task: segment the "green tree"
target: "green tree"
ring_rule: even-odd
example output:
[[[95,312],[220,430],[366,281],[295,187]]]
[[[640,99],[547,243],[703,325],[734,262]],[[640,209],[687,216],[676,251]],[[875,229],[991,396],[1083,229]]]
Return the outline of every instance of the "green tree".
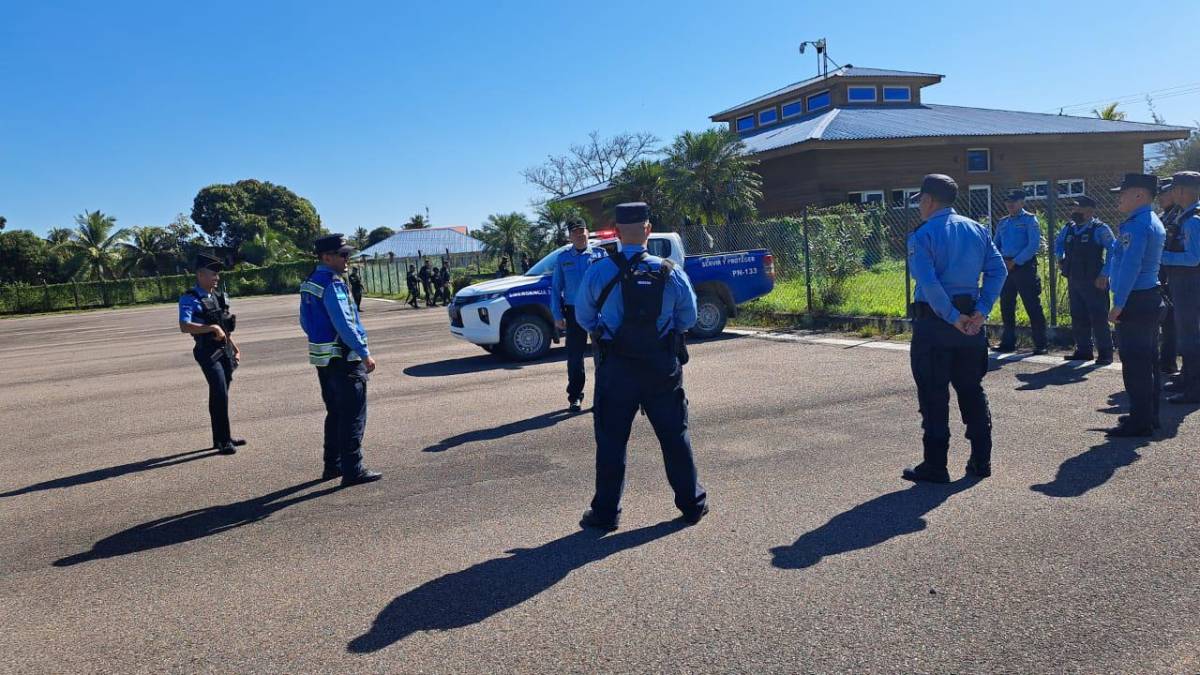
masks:
[[[656,229],[674,230],[679,228],[690,214],[676,204],[669,193],[666,167],[660,162],[644,160],[630,164],[609,183],[613,193],[603,201],[605,208],[611,211],[618,203],[644,201],[650,208],[652,220]]]
[[[406,222],[401,227],[406,230],[426,229],[431,226],[424,215],[418,213],[414,215]]]
[[[240,252],[244,261],[253,265],[264,266],[296,261],[302,258],[301,252],[292,241],[281,233],[269,230],[258,235],[243,244]]]
[[[1101,108],[1093,109],[1093,114],[1098,118],[1104,120],[1117,121],[1121,121],[1125,120],[1127,116],[1125,112],[1118,109],[1118,102],[1113,102]]]
[[[25,230],[14,230],[0,233],[0,284],[12,284],[16,283],[33,284],[42,282],[50,252],[50,244],[33,233]]]
[[[166,269],[179,273],[187,270],[196,254],[207,247],[208,243],[197,229],[191,219],[185,214],[179,213],[172,222],[166,226],[166,230],[171,252]]]
[[[2,216],[0,216],[0,231],[2,231],[5,227],[7,223],[7,221],[6,217]]]
[[[387,239],[395,234],[394,230],[385,226],[381,226],[373,229],[370,232],[367,239],[367,245],[372,246],[382,241]]]
[[[528,240],[532,224],[526,215],[516,212],[505,214],[491,214],[476,235],[484,244],[486,253],[492,256],[506,256],[515,265],[517,252],[522,250]]]
[[[351,237],[352,242],[357,249],[362,250],[368,246],[369,238],[369,232],[363,227],[357,227]]]
[[[1200,132],[1193,130],[1187,139],[1168,142],[1163,144],[1162,163],[1156,168],[1156,172],[1162,175],[1168,175],[1178,171],[1200,171]]]
[[[292,242],[300,250],[309,250],[320,230],[320,219],[312,203],[282,186],[264,181],[245,179],[232,184],[214,184],[201,189],[194,200],[191,218],[210,239],[213,244],[238,250],[243,243],[269,231],[277,232]]]
[[[46,236],[47,242],[54,246],[58,246],[63,244],[70,240],[74,232],[71,228],[55,227],[49,230]]]
[[[79,272],[93,279],[114,279],[120,245],[130,232],[124,229],[116,229],[116,219],[97,210],[78,215],[75,219],[77,227],[70,240],[63,244],[63,249],[77,257],[80,263]]]
[[[757,162],[746,155],[744,145],[735,133],[727,129],[710,129],[699,133],[685,132],[677,137],[666,153],[666,191],[671,201],[681,213],[695,213],[701,217],[704,237],[712,247],[714,241],[707,228],[731,218],[752,220],[762,197],[761,178],[753,169]]]
[[[126,276],[148,276],[161,272],[173,252],[170,237],[165,228],[153,226],[130,228],[129,233],[129,241],[119,244],[123,250],[123,269]]]
[[[529,246],[531,254],[535,257],[541,257],[551,249],[567,243],[567,227],[570,222],[578,220],[588,223],[590,219],[585,209],[575,203],[561,200],[546,202],[538,206],[535,213],[536,219],[531,228]]]

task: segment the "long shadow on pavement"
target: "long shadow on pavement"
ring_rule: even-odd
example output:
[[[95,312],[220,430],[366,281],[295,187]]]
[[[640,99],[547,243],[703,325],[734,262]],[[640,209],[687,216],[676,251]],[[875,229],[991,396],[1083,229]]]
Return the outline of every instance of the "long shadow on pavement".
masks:
[[[923,516],[939,506],[952,496],[968,489],[978,483],[980,479],[965,477],[949,484],[918,483],[907,489],[892,492],[875,498],[834,517],[820,527],[801,536],[791,546],[782,546],[771,549],[773,566],[784,569],[801,569],[813,566],[826,557],[872,547],[883,543],[892,538],[925,530],[927,524]]]
[[[676,520],[605,536],[594,530],[581,530],[530,549],[514,549],[505,557],[492,559],[429,581],[394,599],[377,615],[369,631],[351,640],[346,648],[353,653],[366,653],[381,650],[418,631],[447,630],[473,625],[529,600],[564,579],[570,572],[619,552],[645,544],[680,530],[683,526]]]
[[[404,369],[403,374],[414,377],[439,377],[477,373],[496,370],[518,370],[535,365],[563,361],[567,359],[566,348],[553,348],[546,357],[537,361],[527,362],[510,361],[500,356],[489,354],[458,358],[414,365]]]
[[[445,439],[433,445],[424,448],[422,452],[442,452],[472,442],[501,439],[508,436],[553,426],[560,422],[583,413],[572,413],[566,410],[557,410],[533,417],[504,424],[495,427],[465,432]]]
[[[10,497],[29,493],[77,486],[105,480],[143,471],[173,466],[218,455],[215,451],[204,449],[153,458],[81,473],[35,484],[0,494],[0,498]]]
[[[1090,373],[1102,367],[1091,363],[1081,365],[1079,362],[1066,362],[1061,365],[1055,366],[1046,370],[1032,373],[1016,373],[1016,379],[1024,383],[1015,389],[1019,391],[1026,391],[1039,390],[1051,386],[1063,386],[1083,382],[1087,380]]]
[[[286,499],[282,499],[324,482],[320,480],[311,480],[258,497],[234,503],[195,510],[141,524],[96,542],[91,550],[63,558],[54,562],[54,566],[63,567],[100,559],[125,555],[178,544],[224,532],[259,521],[284,508],[332,493],[341,487],[335,486]]]

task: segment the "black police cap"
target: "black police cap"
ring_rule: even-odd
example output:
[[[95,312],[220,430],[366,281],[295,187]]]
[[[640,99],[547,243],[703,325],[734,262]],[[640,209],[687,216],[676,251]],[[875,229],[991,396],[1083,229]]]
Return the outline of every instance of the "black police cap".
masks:
[[[1192,188],[1200,187],[1200,172],[1194,171],[1181,171],[1173,174],[1170,180],[1173,186]]]
[[[206,269],[217,272],[219,272],[225,269],[224,262],[219,258],[209,254],[199,253],[196,257],[194,264],[194,270]]]
[[[1172,190],[1174,186],[1172,179],[1168,178],[1160,180],[1159,187],[1159,195],[1164,194]]]
[[[314,243],[315,252],[319,255],[325,253],[339,252],[340,253],[353,253],[356,249],[347,242],[346,235],[339,233],[335,233],[317,239]]]
[[[928,174],[923,179],[919,193],[913,197],[913,201],[917,201],[922,194],[927,194],[942,203],[949,203],[955,201],[958,191],[958,184],[950,177],[943,174]]]
[[[643,223],[650,219],[650,213],[648,205],[643,202],[633,202],[629,203],[618,204],[615,208],[616,225],[636,224]]]
[[[1023,201],[1028,197],[1023,189],[1013,188],[1007,193],[1005,199],[1007,201]]]
[[[567,226],[567,231],[569,232],[577,229],[586,228],[587,225],[586,222],[581,219],[576,218],[568,221]]]
[[[1095,208],[1097,203],[1094,199],[1085,195],[1074,198],[1072,201],[1075,206],[1087,208]]]
[[[1110,192],[1119,192],[1126,189],[1137,188],[1147,189],[1153,195],[1157,194],[1159,190],[1159,180],[1157,176],[1148,174],[1129,173],[1125,174],[1119,186],[1110,189]]]

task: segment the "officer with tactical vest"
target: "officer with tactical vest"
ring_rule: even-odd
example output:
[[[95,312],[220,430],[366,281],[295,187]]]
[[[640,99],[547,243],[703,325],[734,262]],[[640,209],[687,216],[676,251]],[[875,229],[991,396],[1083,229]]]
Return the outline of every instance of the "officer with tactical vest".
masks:
[[[1118,209],[1127,216],[1117,234],[1119,244],[1114,252],[1111,267],[1112,308],[1108,317],[1117,327],[1123,381],[1130,403],[1130,414],[1120,417],[1118,425],[1106,433],[1113,437],[1151,437],[1159,424],[1159,395],[1161,388],[1158,354],[1158,332],[1164,309],[1164,303],[1158,280],[1166,230],[1151,207],[1159,186],[1157,176],[1142,174],[1126,174],[1120,185],[1112,190],[1119,193]]]
[[[688,403],[683,389],[682,366],[688,360],[682,335],[695,324],[697,316],[696,296],[687,276],[668,261],[648,254],[645,247],[651,228],[649,208],[644,202],[617,204],[615,211],[620,250],[588,267],[575,300],[575,318],[597,343],[597,366],[593,416],[597,444],[595,494],[579,525],[606,531],[617,529],[626,467],[627,446],[632,423],[640,407],[659,439],[668,478],[684,523],[697,524],[708,512],[705,489],[699,483],[688,430]]]
[[[565,331],[568,369],[567,398],[570,412],[581,412],[586,378],[584,359],[588,342],[588,333],[576,320],[575,299],[585,274],[593,262],[607,255],[602,248],[590,245],[587,225],[582,219],[574,219],[566,225],[571,246],[558,253],[553,265],[550,299],[550,309],[557,329]]]
[[[1159,349],[1161,374],[1174,375],[1178,372],[1178,350],[1172,297],[1166,267],[1160,265],[1160,287],[1166,301],[1166,310],[1161,326]],[[1171,179],[1160,180],[1160,191],[1157,199],[1160,209],[1160,219],[1165,228],[1169,229],[1171,225],[1180,214],[1180,206],[1176,201]]]
[[[234,371],[240,362],[241,354],[231,335],[236,325],[236,316],[231,313],[228,296],[217,290],[223,265],[221,259],[201,253],[195,263],[196,285],[179,298],[179,331],[192,335],[195,341],[193,356],[201,368],[209,387],[209,412],[212,431],[213,446],[220,454],[231,455],[246,441],[231,437],[229,414],[229,391]]]
[[[958,195],[958,185],[947,175],[931,174],[924,177],[920,192],[915,197],[922,222],[907,241],[909,267],[916,284],[912,309],[913,329],[910,357],[912,373],[916,384],[923,431],[923,462],[902,472],[904,480],[943,483],[950,482],[947,466],[950,437],[949,422],[949,387],[953,386],[972,449],[965,472],[976,479],[991,476],[992,430],[991,416],[982,381],[988,370],[988,345],[984,323],[1005,283],[1007,269],[985,226],[960,215],[951,207]]]
[[[1166,236],[1162,262],[1172,293],[1175,330],[1179,353],[1183,356],[1182,376],[1172,388],[1178,392],[1168,398],[1168,402],[1180,404],[1200,404],[1200,172],[1183,171],[1173,174],[1171,181],[1174,200],[1180,210],[1166,224]]]
[[[1016,302],[1019,294],[1029,318],[1034,340],[1034,354],[1045,354],[1047,343],[1046,322],[1040,299],[1042,284],[1038,275],[1036,257],[1042,243],[1040,226],[1035,216],[1024,208],[1025,194],[1023,190],[1015,189],[1007,194],[1006,203],[1009,215],[1001,219],[996,228],[995,243],[1004,260],[1008,273],[1005,283],[1000,295],[1000,306],[1003,329],[1000,342],[995,351],[1003,353],[1015,351],[1015,332]]]
[[[1060,273],[1067,279],[1070,310],[1075,349],[1072,354],[1065,356],[1063,360],[1092,360],[1094,346],[1098,353],[1096,365],[1107,365],[1113,363],[1113,343],[1107,316],[1110,308],[1108,291],[1112,250],[1117,245],[1114,234],[1108,225],[1095,217],[1096,201],[1087,196],[1080,196],[1072,201],[1071,221],[1061,229],[1055,243],[1055,252],[1060,262]]]
[[[343,234],[333,234],[315,240],[315,250],[320,263],[300,288],[300,325],[308,337],[310,363],[316,366],[323,400],[327,413],[324,425],[324,468],[322,479],[326,480],[340,476],[343,487],[379,480],[383,475],[363,467],[361,447],[367,415],[367,382],[376,365],[367,347],[367,335],[343,277],[350,257],[355,251]]]

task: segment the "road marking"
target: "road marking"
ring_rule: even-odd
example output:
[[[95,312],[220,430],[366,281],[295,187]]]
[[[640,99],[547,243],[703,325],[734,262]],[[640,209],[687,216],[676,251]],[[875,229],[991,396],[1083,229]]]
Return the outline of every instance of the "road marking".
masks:
[[[389,303],[398,304],[399,301],[390,299],[371,297],[364,297],[363,300],[372,300],[385,302]]]
[[[783,333],[761,330],[726,328],[725,332],[742,336],[775,341],[834,346],[845,348],[862,348],[910,352],[910,345],[906,343],[877,340],[858,340],[826,337],[789,333]],[[1089,363],[1081,361],[1064,361],[1058,356],[1009,353],[1003,354],[989,351],[989,358],[996,361],[1007,362],[1028,362],[1049,365],[1080,364]],[[1091,368],[1089,370],[1104,370],[1121,371],[1121,364],[1116,362],[1110,365]]]

